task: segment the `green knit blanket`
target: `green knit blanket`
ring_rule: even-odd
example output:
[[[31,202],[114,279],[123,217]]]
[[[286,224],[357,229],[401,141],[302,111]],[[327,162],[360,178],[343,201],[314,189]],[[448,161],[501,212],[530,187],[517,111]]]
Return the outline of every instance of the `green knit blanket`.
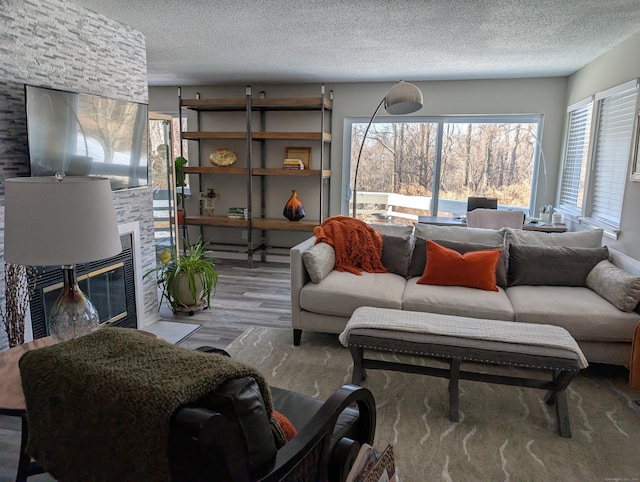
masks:
[[[197,400],[229,379],[251,376],[255,378],[261,390],[268,413],[272,413],[272,401],[269,389],[262,375],[253,368],[227,357],[180,348],[131,329],[105,328],[80,338],[26,353],[19,362],[26,402],[29,425],[28,453],[38,461],[56,478],[66,481],[170,481],[168,452],[169,424],[172,414],[180,405]]]

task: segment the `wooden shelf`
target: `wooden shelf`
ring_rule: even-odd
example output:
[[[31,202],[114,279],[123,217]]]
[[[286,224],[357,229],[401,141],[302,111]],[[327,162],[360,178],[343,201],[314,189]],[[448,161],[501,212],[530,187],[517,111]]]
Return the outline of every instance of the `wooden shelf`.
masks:
[[[331,176],[331,170],[290,170],[278,168],[253,168],[252,171],[252,175],[259,176],[281,176],[304,177],[317,177],[321,176],[327,178]]]
[[[307,231],[312,232],[314,228],[320,224],[317,220],[308,220],[304,219],[299,221],[290,221],[285,218],[254,218],[252,221],[252,227],[258,229],[280,230],[295,231]]]
[[[257,111],[263,110],[278,111],[291,111],[320,110],[322,107],[322,98],[318,97],[302,97],[298,98],[251,99],[252,110]],[[197,111],[246,111],[246,98],[230,98],[228,99],[182,99],[182,106],[189,109]],[[325,97],[324,102],[325,109],[332,110],[332,101]]]
[[[185,167],[184,172],[198,178],[201,187],[206,187],[213,183],[227,193],[235,189],[234,195],[245,194],[246,202],[239,205],[250,205],[254,207],[251,220],[227,218],[225,209],[218,209],[219,216],[203,216],[200,209],[194,208],[194,216],[185,215],[185,225],[190,225],[194,231],[198,226],[201,235],[213,239],[220,232],[220,241],[232,240],[239,241],[240,233],[224,232],[221,228],[238,228],[247,230],[242,237],[246,244],[247,259],[251,268],[254,255],[259,252],[263,262],[266,258],[268,246],[269,231],[298,232],[295,236],[291,235],[292,241],[309,233],[327,216],[331,177],[331,125],[333,103],[331,90],[327,96],[323,85],[319,96],[268,98],[265,93],[253,96],[251,88],[247,88],[244,97],[196,99],[183,99],[179,91],[181,111],[187,111],[198,121],[188,124],[191,130],[181,133],[181,138],[198,143],[199,160],[190,167]],[[268,205],[269,194],[279,186],[294,186],[301,182],[318,196],[319,209],[314,214],[315,218],[292,222]],[[283,158],[278,156],[275,147],[288,146],[311,146],[315,149],[314,164],[318,169],[290,170],[281,168]],[[207,152],[214,145],[225,145],[225,141],[234,141],[234,146],[246,143],[241,162],[228,168],[210,165]],[[262,130],[271,116],[270,112],[281,112],[273,117],[283,124],[275,126],[281,131]],[[206,125],[207,130],[203,130],[202,118],[219,121],[218,127],[237,129],[233,131],[221,131],[211,130],[214,124]],[[246,176],[246,187],[238,187],[239,177],[220,180],[219,175]],[[243,113],[246,117],[246,129],[238,122]],[[258,217],[266,211],[277,218]],[[287,128],[308,129],[307,131],[286,131]],[[280,234],[273,237],[285,240],[289,237]],[[223,123],[228,115],[234,124]]]
[[[332,142],[331,134],[327,133],[322,134],[318,132],[253,132],[251,136],[253,140],[292,140],[317,141]],[[202,131],[186,131],[182,133],[183,139],[193,140],[212,139],[246,139],[247,132],[224,132]]]
[[[246,99],[244,98],[209,99],[182,99],[182,107],[197,111],[246,111]]]
[[[299,98],[275,98],[271,99],[267,98],[261,99],[256,99],[252,100],[252,110],[289,111],[314,110],[320,110],[322,107],[322,98],[318,97],[303,97]],[[324,105],[325,109],[332,110],[332,101],[326,97],[324,100]]]
[[[245,131],[232,132],[194,131],[186,131],[182,133],[182,138],[190,140],[213,139],[246,139],[246,135],[247,135]]]
[[[323,135],[319,132],[252,132],[252,139],[257,140],[293,140],[316,141],[332,142],[331,134],[327,133]]]
[[[243,228],[248,228],[248,221],[245,219],[234,219],[223,216],[205,216],[200,215],[196,216],[185,216],[185,224],[190,225],[211,226]]]
[[[217,174],[240,175],[247,175],[247,169],[245,168],[224,167],[208,166],[197,166],[193,167],[185,167],[184,170],[185,173],[201,174]]]

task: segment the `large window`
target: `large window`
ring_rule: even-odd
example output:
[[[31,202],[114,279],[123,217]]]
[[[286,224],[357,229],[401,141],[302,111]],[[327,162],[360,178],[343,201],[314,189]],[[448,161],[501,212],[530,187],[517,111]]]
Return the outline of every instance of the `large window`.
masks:
[[[541,151],[538,144],[541,116],[506,116],[411,118],[398,116],[378,118],[371,127],[362,151],[357,182],[357,217],[370,220],[381,213],[412,221],[420,215],[454,216],[466,213],[467,197],[472,196],[497,197],[500,208],[522,210],[529,214],[536,185],[533,173],[537,171],[537,159]],[[355,165],[368,119],[346,119],[346,128],[350,134],[350,171],[348,186],[353,186]],[[345,210],[351,211],[352,196],[347,195]]]

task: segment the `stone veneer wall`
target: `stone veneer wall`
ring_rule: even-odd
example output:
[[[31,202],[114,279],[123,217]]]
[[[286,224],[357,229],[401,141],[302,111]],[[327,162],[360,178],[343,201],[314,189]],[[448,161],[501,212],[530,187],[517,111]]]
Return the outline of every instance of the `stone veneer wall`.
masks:
[[[24,84],[74,91],[139,102],[148,103],[145,38],[141,33],[70,2],[58,0],[2,0],[0,4],[0,253],[4,253],[4,179],[28,174],[29,170],[24,92]],[[140,229],[143,272],[155,266],[155,253],[153,225],[152,194],[150,187],[113,192],[118,223],[140,222]],[[157,316],[157,294],[154,279],[146,279],[144,286],[144,306],[145,320],[138,320],[140,326]],[[0,322],[0,350],[6,347],[6,336]],[[4,296],[4,269],[0,275],[0,296]]]

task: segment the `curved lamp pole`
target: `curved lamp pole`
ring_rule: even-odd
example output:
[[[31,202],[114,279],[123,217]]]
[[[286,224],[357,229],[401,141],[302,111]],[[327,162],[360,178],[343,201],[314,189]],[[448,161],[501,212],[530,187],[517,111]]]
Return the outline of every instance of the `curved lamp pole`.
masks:
[[[356,218],[356,210],[357,204],[356,200],[357,194],[357,182],[359,165],[364,145],[371,126],[376,116],[383,105],[388,113],[392,115],[403,115],[412,113],[418,111],[423,105],[423,97],[419,88],[415,85],[401,80],[391,87],[376,108],[368,124],[364,134],[357,158],[352,192],[353,194],[352,217]]]

